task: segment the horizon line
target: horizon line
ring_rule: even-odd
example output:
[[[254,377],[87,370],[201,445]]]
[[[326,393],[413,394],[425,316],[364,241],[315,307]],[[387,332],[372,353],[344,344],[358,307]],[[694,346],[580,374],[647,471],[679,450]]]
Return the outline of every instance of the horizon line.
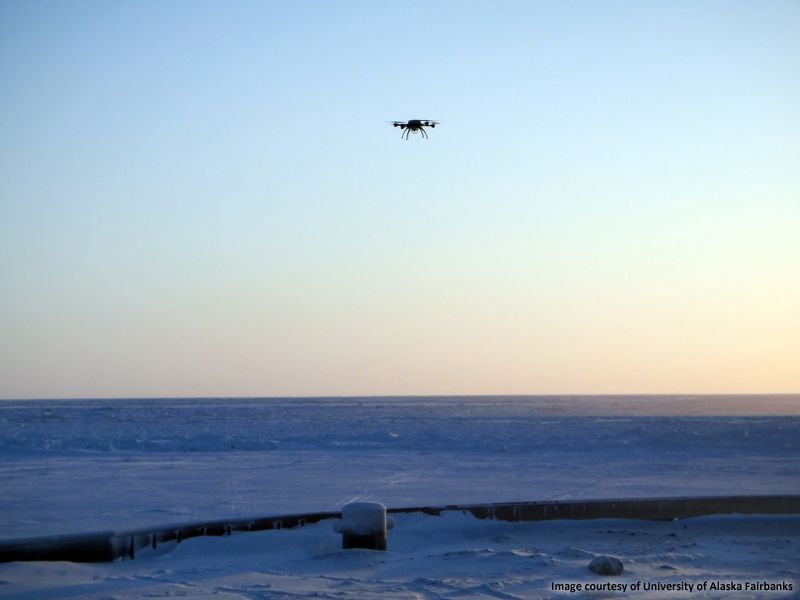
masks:
[[[574,393],[488,393],[384,394],[342,394],[320,395],[214,395],[203,396],[183,395],[110,396],[18,397],[0,397],[0,402],[31,401],[108,401],[131,400],[236,400],[277,399],[294,400],[350,398],[355,399],[382,399],[455,398],[477,398],[562,397],[567,398],[590,397],[711,397],[766,397],[797,396],[800,400],[800,391],[793,392],[680,392],[634,392],[616,393],[610,392]]]

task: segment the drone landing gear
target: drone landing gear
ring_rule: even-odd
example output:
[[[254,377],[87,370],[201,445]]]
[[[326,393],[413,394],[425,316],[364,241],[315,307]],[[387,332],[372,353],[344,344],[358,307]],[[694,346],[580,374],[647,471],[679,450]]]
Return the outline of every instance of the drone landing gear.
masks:
[[[419,131],[425,139],[429,139],[429,135],[425,132],[424,128],[421,127],[418,129],[413,130],[414,132]],[[411,128],[406,128],[403,134],[403,137],[407,140],[409,139],[409,135],[412,131],[412,130]]]

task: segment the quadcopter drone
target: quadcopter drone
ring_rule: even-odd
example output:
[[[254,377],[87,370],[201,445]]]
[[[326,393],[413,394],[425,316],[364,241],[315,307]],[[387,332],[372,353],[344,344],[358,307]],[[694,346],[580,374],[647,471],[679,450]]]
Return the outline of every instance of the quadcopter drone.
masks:
[[[404,130],[401,136],[407,140],[410,133],[416,133],[421,132],[423,137],[427,139],[428,135],[424,128],[429,127],[434,128],[438,123],[437,121],[429,120],[423,120],[415,119],[405,122],[395,121],[391,123],[395,127],[399,127]]]

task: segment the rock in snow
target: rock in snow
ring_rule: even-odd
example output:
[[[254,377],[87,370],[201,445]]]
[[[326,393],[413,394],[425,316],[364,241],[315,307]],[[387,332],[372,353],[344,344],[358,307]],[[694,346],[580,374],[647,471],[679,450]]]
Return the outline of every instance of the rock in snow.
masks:
[[[602,555],[593,559],[587,567],[596,574],[607,576],[613,576],[620,575],[624,569],[622,563],[619,559],[606,555]]]

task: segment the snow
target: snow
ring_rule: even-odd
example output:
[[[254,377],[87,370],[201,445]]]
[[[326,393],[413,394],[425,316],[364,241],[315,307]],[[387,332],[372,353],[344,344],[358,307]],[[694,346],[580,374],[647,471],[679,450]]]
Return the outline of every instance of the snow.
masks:
[[[788,585],[797,591],[797,549],[800,542],[800,517],[708,517],[678,521],[554,521],[527,523],[484,522],[458,512],[436,517],[419,514],[397,515],[397,526],[389,533],[389,551],[341,550],[341,537],[333,532],[329,520],[299,529],[240,534],[221,538],[194,538],[161,555],[142,554],[138,559],[95,565],[60,563],[12,563],[0,565],[0,595],[10,599],[78,597],[85,598],[143,598],[164,597],[241,599],[264,598],[532,598],[549,597],[634,598],[785,598],[797,594],[708,592],[679,595],[657,591],[593,593],[585,596],[553,591],[554,584],[588,585],[649,583],[698,585],[707,582],[763,582]],[[589,572],[588,565],[594,557],[606,554],[621,559],[626,570],[618,577],[601,577]]]
[[[12,401],[0,401],[0,539],[52,534],[154,526],[179,522],[341,509],[348,502],[377,501],[391,507],[433,504],[694,495],[800,493],[800,395],[712,397],[516,397]],[[187,540],[168,553],[105,565],[42,563],[0,565],[0,598],[185,596],[230,598],[335,597],[451,597],[522,598],[573,594],[551,590],[552,583],[599,581],[586,567],[593,557],[606,554],[622,559],[625,570],[617,581],[794,581],[800,535],[797,517],[708,517],[668,523],[628,521],[498,523],[449,512],[443,516],[396,515],[387,553],[343,549],[330,521],[299,529]],[[665,592],[640,592],[636,597],[674,597]],[[620,592],[601,592],[590,597],[622,597]]]
[[[341,514],[341,521],[334,525],[334,530],[338,532],[361,534],[366,534],[376,532],[382,533],[384,536],[387,529],[393,527],[393,521],[387,521],[386,508],[383,504],[375,502],[353,502],[342,507]]]

